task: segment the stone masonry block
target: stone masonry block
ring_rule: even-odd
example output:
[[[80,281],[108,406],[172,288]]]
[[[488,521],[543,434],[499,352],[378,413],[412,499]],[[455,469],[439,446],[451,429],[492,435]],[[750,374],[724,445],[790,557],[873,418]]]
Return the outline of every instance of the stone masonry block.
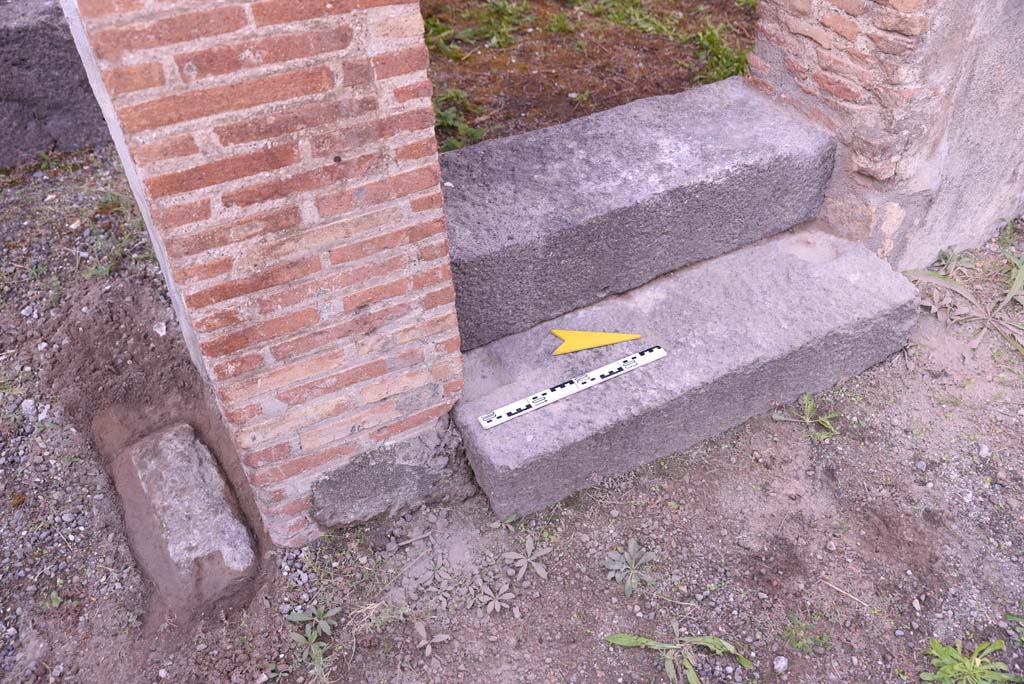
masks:
[[[441,156],[457,305],[464,349],[470,349],[601,299],[639,286],[664,273],[727,252],[789,228],[816,216],[832,168],[834,143],[826,133],[779,106],[738,77],[675,95],[645,99],[558,126],[488,142]]]
[[[888,357],[903,347],[917,315],[917,288],[862,246],[814,231],[782,236],[665,276],[645,286],[466,353],[464,398],[453,411],[472,467],[497,516],[532,513],[600,480],[683,450],[805,392],[817,392]],[[665,348],[668,357],[486,431],[480,426],[477,416],[656,344]],[[627,330],[644,335],[639,341],[552,358],[550,327],[593,330]]]

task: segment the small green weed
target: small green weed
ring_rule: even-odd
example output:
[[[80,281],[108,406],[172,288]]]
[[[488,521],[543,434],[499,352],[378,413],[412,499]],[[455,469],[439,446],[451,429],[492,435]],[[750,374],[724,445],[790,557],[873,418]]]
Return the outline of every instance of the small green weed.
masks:
[[[694,662],[695,651],[699,648],[704,648],[719,656],[732,655],[741,667],[753,670],[753,664],[738,652],[732,644],[719,638],[711,636],[682,636],[677,622],[673,621],[671,626],[674,638],[672,642],[661,642],[645,637],[627,633],[612,634],[604,638],[608,643],[625,648],[644,648],[656,651],[661,657],[668,681],[675,683],[680,681],[680,670],[684,673],[689,684],[700,684],[701,681],[697,673]]]
[[[578,24],[574,21],[570,19],[568,15],[563,12],[553,14],[546,27],[546,30],[553,33],[564,33],[566,34],[575,32],[578,28]]]
[[[299,632],[293,632],[289,635],[300,651],[301,656],[308,666],[311,680],[315,682],[325,683],[329,681],[329,677],[332,666],[332,659],[329,654],[330,645],[322,637],[332,635],[333,628],[338,624],[333,618],[341,611],[340,607],[324,611],[321,607],[305,612],[293,612],[286,617],[290,622],[304,624],[304,629]]]
[[[809,620],[805,620],[796,615],[789,615],[789,624],[779,637],[793,649],[806,655],[811,653],[816,649],[830,649],[832,644],[830,636],[823,631],[817,629],[818,617],[813,615]]]
[[[481,7],[471,9],[464,13],[463,18],[470,23],[469,27],[457,33],[455,37],[461,42],[473,44],[482,43],[492,48],[510,47],[513,43],[515,34],[536,18],[529,10],[529,4],[524,0],[520,2],[511,2],[507,0],[491,0]]]
[[[480,141],[487,133],[486,129],[473,127],[466,121],[466,117],[479,114],[480,109],[471,103],[468,93],[459,89],[449,89],[434,97],[435,119],[435,129],[439,137],[443,141],[440,148],[442,152],[458,149]]]
[[[756,10],[758,2],[758,0],[733,0],[736,6],[742,9]]]
[[[545,565],[539,559],[551,552],[551,547],[536,548],[533,537],[528,535],[525,544],[524,553],[508,552],[501,554],[505,561],[513,565],[517,570],[516,579],[522,580],[527,570],[531,570],[542,579],[547,580],[548,574]]]
[[[1006,221],[997,239],[998,245],[1003,249],[1008,249],[1016,245],[1017,241],[1024,237],[1024,217],[1016,217]]]
[[[628,542],[625,552],[613,551],[608,553],[603,565],[608,571],[608,577],[623,585],[625,596],[630,597],[639,587],[641,581],[651,585],[655,580],[641,568],[655,560],[655,554],[642,548],[635,538],[631,538]]]
[[[746,74],[749,69],[746,51],[735,48],[728,42],[724,35],[725,25],[715,25],[709,19],[704,30],[693,35],[689,38],[695,42],[697,55],[702,60],[703,64],[697,75],[696,81],[703,83],[710,83],[734,76]]]
[[[1024,615],[1018,614],[1011,612],[1006,612],[1003,619],[1012,624],[1017,635],[1019,645],[1024,648]],[[1024,609],[1024,601],[1020,601],[1019,605]]]
[[[453,44],[458,40],[454,28],[440,18],[433,16],[427,16],[424,21],[425,31],[424,38],[429,50],[433,53],[438,54],[452,60],[461,60],[465,58],[465,54]]]
[[[969,347],[973,352],[978,349],[984,337],[990,330],[999,336],[1024,357],[1024,323],[1011,315],[1013,301],[1024,306],[1024,257],[1016,257],[1008,251],[1003,253],[1010,266],[1009,283],[1000,300],[991,302],[984,301],[982,296],[954,277],[956,266],[947,261],[943,264],[938,263],[933,267],[940,270],[912,270],[904,274],[921,288],[921,305],[934,313],[941,322],[948,324],[977,324],[980,329],[969,343]]]
[[[805,425],[812,439],[820,441],[830,438],[836,435],[838,431],[833,422],[841,414],[834,412],[825,414],[821,413],[814,397],[808,392],[801,396],[799,411],[776,411],[772,413],[772,419],[779,422],[795,422]]]
[[[50,610],[56,610],[65,602],[56,590],[52,590],[42,604],[45,609]]]
[[[943,684],[992,684],[1000,682],[1019,682],[1024,681],[1019,677],[1009,674],[1007,665],[1000,661],[992,660],[989,656],[1004,649],[1004,642],[1000,640],[982,643],[969,655],[965,654],[959,641],[953,646],[945,645],[933,638],[928,649],[924,651],[925,655],[932,657],[931,664],[935,671],[919,673],[921,680]]]
[[[684,35],[673,25],[660,17],[644,6],[641,0],[594,0],[581,6],[582,11],[612,23],[635,29],[643,33],[661,36],[675,40],[684,40]]]

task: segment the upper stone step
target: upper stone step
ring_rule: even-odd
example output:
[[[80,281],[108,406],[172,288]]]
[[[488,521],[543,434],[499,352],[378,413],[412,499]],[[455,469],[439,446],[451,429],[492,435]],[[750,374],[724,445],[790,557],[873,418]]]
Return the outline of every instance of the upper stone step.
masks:
[[[878,362],[902,348],[915,321],[917,290],[864,247],[816,231],[784,235],[666,276],[624,295],[615,297],[471,351],[464,356],[464,395],[453,411],[477,480],[498,516],[532,513],[600,480],[688,448],[778,404],[791,401],[804,392],[817,392]],[[664,347],[666,357],[485,431],[478,417],[654,345]],[[549,327],[589,330],[627,330],[643,334],[642,340],[560,356],[550,355],[558,341],[549,332]]]
[[[470,349],[602,299],[607,294],[624,292],[681,267],[725,253],[787,229],[817,215],[833,165],[834,141],[826,133],[777,105],[738,77],[673,95],[649,98],[553,127],[483,143],[441,156],[452,263],[463,348]]]

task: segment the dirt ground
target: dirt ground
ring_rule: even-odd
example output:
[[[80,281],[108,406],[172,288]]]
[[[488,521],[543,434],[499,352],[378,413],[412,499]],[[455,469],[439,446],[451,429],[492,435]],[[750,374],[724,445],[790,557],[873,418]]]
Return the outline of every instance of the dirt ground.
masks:
[[[301,550],[266,551],[263,572],[247,606],[187,624],[146,625],[145,610],[151,589],[127,549],[117,500],[91,433],[91,416],[119,403],[165,405],[199,392],[168,302],[112,149],[60,158],[5,178],[0,203],[0,420],[0,666],[6,682],[516,682],[666,682],[657,654],[611,646],[601,638],[622,631],[668,640],[673,619],[684,633],[725,638],[754,663],[752,672],[702,650],[693,657],[703,682],[901,682],[928,668],[923,651],[931,635],[948,643],[1006,639],[1000,658],[1020,673],[1024,646],[1003,615],[1024,599],[1024,361],[993,333],[972,353],[970,326],[946,327],[926,311],[906,352],[816,398],[815,417],[835,412],[836,436],[817,440],[804,425],[761,416],[692,450],[575,496],[544,513],[505,523],[493,519],[482,496],[340,533]],[[1024,232],[1017,228],[982,250],[944,263],[955,277],[993,298],[1005,284],[1002,252],[1024,255]],[[311,607],[338,608],[320,677],[289,635],[297,626],[286,617]],[[629,599],[604,566],[608,554],[632,540],[654,555],[636,592]],[[530,538],[541,570],[530,564],[521,578],[509,553],[525,553]],[[417,622],[436,640],[426,658]],[[504,603],[500,611],[486,611],[489,593]],[[1014,318],[1023,319],[1020,303],[1011,303]]]
[[[656,652],[612,646],[603,638],[620,631],[671,641],[673,620],[682,635],[712,635],[732,642],[753,667],[698,649],[691,656],[705,684],[727,682],[904,682],[928,670],[927,642],[1007,640],[996,658],[1024,672],[1024,634],[1003,617],[1024,599],[1024,357],[991,330],[974,345],[978,324],[945,323],[925,309],[906,351],[815,399],[811,419],[828,417],[837,434],[822,438],[823,427],[761,416],[695,448],[572,497],[542,514],[511,521],[494,520],[482,495],[339,533],[296,551],[264,548],[261,574],[244,606],[184,622],[146,620],[153,588],[141,574],[126,543],[120,505],[105,468],[95,416],[129,409],[202,424],[204,403],[159,272],[112,147],[51,158],[0,176],[0,678],[4,682],[322,682],[412,684],[435,682],[638,684],[668,680]],[[735,58],[752,41],[753,3],[711,0],[700,5],[625,0],[446,3],[425,0],[442,141],[453,146],[548,125],[644,96],[680,90],[740,65]],[[1024,255],[1024,228],[1016,223],[975,254],[946,255],[940,269],[993,306],[1007,289],[1010,260]],[[633,540],[652,555],[632,596],[610,574],[605,562]],[[313,609],[334,610],[321,661],[291,637],[304,625],[288,619]],[[923,295],[941,317],[964,318],[963,302],[941,287],[925,286]],[[1024,321],[1024,304],[1014,299],[1003,308],[1004,320]],[[709,20],[726,48],[709,49]],[[801,406],[778,407],[791,418]]]
[[[424,0],[422,4],[431,54],[430,76],[435,86],[439,139],[448,149],[492,137],[500,137],[563,122],[644,97],[678,92],[706,81],[716,80],[746,70],[745,52],[753,46],[756,0],[707,0],[703,2],[668,0],[532,0],[528,3],[505,0]]]

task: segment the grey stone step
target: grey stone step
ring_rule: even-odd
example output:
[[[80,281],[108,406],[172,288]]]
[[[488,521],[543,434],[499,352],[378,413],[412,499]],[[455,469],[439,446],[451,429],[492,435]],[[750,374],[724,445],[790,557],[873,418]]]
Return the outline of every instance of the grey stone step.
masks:
[[[818,392],[877,363],[903,347],[916,317],[917,289],[864,247],[816,231],[784,235],[668,275],[639,288],[466,353],[464,395],[453,412],[477,479],[498,516],[535,512],[601,479],[678,452],[805,392]],[[653,345],[662,345],[668,357],[485,431],[476,420],[480,415]],[[550,355],[558,341],[547,331],[551,328],[639,332],[642,340],[556,357]]]
[[[645,99],[546,129],[479,144],[441,156],[453,273],[464,349],[470,349],[602,299],[607,294],[627,291],[684,266],[723,254],[785,230],[817,215],[833,165],[834,142],[827,134],[773,103],[738,77],[673,95]]]

